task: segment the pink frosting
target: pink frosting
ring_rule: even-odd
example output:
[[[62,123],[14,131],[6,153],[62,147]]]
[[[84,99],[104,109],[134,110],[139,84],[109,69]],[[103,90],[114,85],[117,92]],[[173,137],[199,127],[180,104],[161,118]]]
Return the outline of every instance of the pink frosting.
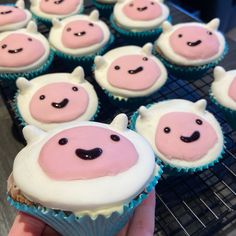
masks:
[[[162,12],[162,10],[160,4],[154,1],[146,0],[135,0],[131,1],[124,6],[123,11],[126,16],[133,20],[147,21],[155,19],[161,16]]]
[[[70,83],[65,83],[52,83],[45,86],[39,89],[33,96],[30,102],[29,110],[33,118],[41,122],[46,123],[57,123],[71,121],[78,118],[86,112],[88,105],[89,101],[89,97],[87,92],[83,87]]]
[[[3,67],[20,67],[27,66],[35,62],[41,58],[44,55],[45,51],[44,45],[37,39],[36,39],[31,36],[25,34],[17,33],[12,33],[2,40],[0,42],[0,66]]]
[[[134,91],[138,91],[147,89],[153,86],[153,84],[157,81],[160,76],[161,72],[159,67],[156,62],[149,57],[138,55],[130,55],[126,56],[122,56],[115,60],[110,66],[107,73],[108,78],[108,82],[113,86],[121,89],[125,89]]]
[[[43,147],[38,160],[41,167],[46,174],[50,177],[57,180],[69,180],[90,179],[107,176],[113,176],[125,171],[132,167],[137,162],[138,156],[137,152],[133,144],[125,137],[118,133],[105,128],[93,126],[84,126],[80,127],[72,128],[61,132],[50,139]],[[94,155],[91,153],[97,153],[100,149],[100,155],[94,158],[85,160],[80,155],[81,149],[87,151],[87,155]]]
[[[236,76],[233,80],[233,82],[231,84],[229,88],[228,95],[228,96],[234,100],[236,103]]]
[[[163,115],[160,120],[157,127],[155,139],[155,143],[158,150],[168,159],[175,159],[179,160],[190,161],[189,162],[198,160],[208,153],[209,150],[214,147],[218,140],[216,132],[209,122],[201,117],[191,113],[183,112],[170,112],[170,113]],[[182,141],[183,138],[188,140],[186,142]]]
[[[217,37],[215,33],[215,32],[210,31],[203,27],[199,26],[184,26],[174,31],[170,37],[170,45],[176,54],[177,54],[191,60],[202,59],[206,59],[210,58],[214,56],[218,53],[220,45],[219,39]]]
[[[50,14],[60,15],[64,15],[69,14],[75,11],[80,3],[80,0],[41,0],[40,3],[40,10],[43,12]]]
[[[22,9],[17,8],[12,6],[4,6],[0,5],[0,26],[4,26],[4,25],[16,23],[24,21],[26,18],[26,14],[24,10]]]
[[[102,29],[95,23],[90,22],[86,20],[77,20],[69,23],[65,26],[62,35],[62,42],[64,46],[68,48],[75,49],[87,47],[100,43],[101,43],[104,37]]]

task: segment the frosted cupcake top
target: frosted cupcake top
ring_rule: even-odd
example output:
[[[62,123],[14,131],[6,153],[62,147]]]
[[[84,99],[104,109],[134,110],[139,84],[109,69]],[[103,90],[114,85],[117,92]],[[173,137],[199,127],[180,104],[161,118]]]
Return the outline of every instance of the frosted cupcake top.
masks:
[[[78,15],[69,17],[61,21],[57,20],[58,19],[53,19],[53,26],[50,31],[49,40],[53,48],[66,54],[69,54],[75,56],[81,56],[96,52],[100,49],[108,42],[110,37],[110,33],[109,29],[105,23],[99,19],[99,11],[95,10],[88,15]]]
[[[227,108],[234,110],[236,110],[236,70],[225,71],[224,68],[217,66],[214,70],[214,80],[211,86],[211,91],[213,96],[217,101],[218,103]]]
[[[218,59],[223,53],[225,48],[225,40],[223,35],[218,31],[219,23],[219,19],[214,19],[206,24],[194,22],[188,23],[183,23],[172,26],[169,22],[163,22],[163,32],[157,40],[156,43],[157,51],[160,51],[163,56],[167,59],[176,64],[181,65],[200,65],[208,63]]]
[[[110,125],[93,122],[81,122],[73,125],[63,126],[46,133],[32,126],[28,126],[23,129],[24,136],[27,141],[27,145],[17,156],[14,162],[13,173],[14,181],[24,195],[30,200],[49,208],[71,211],[80,215],[87,213],[91,215],[99,212],[107,215],[115,210],[122,210],[122,206],[128,202],[143,191],[145,186],[151,181],[160,167],[156,165],[153,151],[146,141],[138,134],[126,128],[128,120],[124,114],[120,114],[114,119]]]
[[[162,3],[162,0],[132,0],[124,1],[126,0],[121,0],[116,3],[114,7],[113,14],[115,20],[118,25],[122,28],[128,29],[132,31],[143,31],[151,29],[158,28],[164,20],[168,18],[169,14],[169,10],[167,6]]]
[[[0,5],[0,16],[1,14],[0,21],[0,32],[12,30],[16,30],[21,28],[27,25],[31,18],[31,13],[26,9],[25,8],[25,4],[23,0],[18,0],[15,5],[10,5],[4,4],[6,5]]]
[[[151,94],[159,89],[166,82],[167,78],[167,73],[165,68],[161,62],[154,56],[152,54],[152,43],[146,43],[143,47],[133,46],[126,46],[117,48],[112,50],[108,52],[102,56],[97,56],[95,59],[95,78],[99,85],[104,89],[108,91],[113,95],[117,97],[125,98],[146,96]]]
[[[0,34],[0,72],[21,72],[26,71],[37,68],[45,62],[49,56],[50,50],[49,44],[47,40],[43,35],[38,32],[36,23],[32,21],[28,23],[28,24],[26,29],[22,29],[15,31],[11,31],[5,32]]]
[[[19,92],[16,98],[17,106],[22,117],[29,124],[34,125],[44,130],[48,130],[54,128],[60,124],[75,121],[75,122],[92,119],[96,112],[98,107],[98,99],[95,91],[92,85],[84,79],[84,73],[82,67],[77,67],[71,74],[67,73],[58,73],[43,75],[29,81],[24,78],[19,78],[16,82]]]
[[[200,100],[194,103],[186,100],[178,99],[174,99],[157,103],[152,105],[148,108],[140,107],[139,111],[139,115],[136,122],[135,127],[138,133],[145,137],[152,147],[157,156],[166,163],[179,168],[195,168],[209,164],[220,156],[224,145],[223,136],[221,128],[215,117],[206,110],[206,100]]]

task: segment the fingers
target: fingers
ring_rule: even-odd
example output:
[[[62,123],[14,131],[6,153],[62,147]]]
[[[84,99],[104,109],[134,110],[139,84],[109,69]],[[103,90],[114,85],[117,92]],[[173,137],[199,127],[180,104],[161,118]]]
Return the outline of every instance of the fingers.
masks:
[[[48,226],[46,226],[42,234],[42,236],[60,236],[60,234],[55,231],[55,230]]]

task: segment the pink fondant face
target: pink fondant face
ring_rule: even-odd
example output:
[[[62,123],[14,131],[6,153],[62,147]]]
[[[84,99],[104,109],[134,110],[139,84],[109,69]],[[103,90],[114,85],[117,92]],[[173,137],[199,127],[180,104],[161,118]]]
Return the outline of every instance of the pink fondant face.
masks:
[[[26,18],[26,14],[24,10],[13,6],[1,6],[0,4],[0,26],[9,25],[7,24],[12,24],[24,21]]]
[[[68,23],[65,27],[62,34],[62,42],[64,46],[68,48],[75,49],[87,47],[97,44],[101,43],[102,42],[104,37],[102,29],[95,23],[90,22],[86,20],[79,20]]]
[[[177,54],[191,60],[202,59],[206,59],[210,58],[214,56],[218,53],[220,45],[219,39],[217,37],[215,33],[203,27],[197,26],[184,26],[174,31],[170,37],[170,45],[176,54]]]
[[[86,112],[88,106],[89,100],[88,94],[84,88],[80,86],[70,83],[52,83],[41,88],[34,94],[30,102],[30,107],[29,105],[30,112],[33,118],[41,122],[46,123],[57,123],[66,122],[74,120],[78,118]]]
[[[229,97],[235,101],[236,103],[236,76],[233,80],[233,81],[230,86],[229,89],[228,93]]]
[[[152,20],[157,18],[161,16],[162,12],[162,10],[159,3],[155,2],[156,1],[144,0],[133,0],[124,6],[123,11],[126,16],[133,20],[146,21]]]
[[[110,66],[107,73],[108,81],[112,86],[122,89],[137,91],[144,90],[149,88],[153,86],[153,85],[158,79],[161,73],[159,66],[150,57],[139,55],[130,55],[126,56],[122,56],[115,60]]]
[[[34,38],[31,36],[25,34],[17,33],[12,33],[2,40],[0,42],[0,66],[3,67],[21,67],[30,65],[38,60],[44,55],[45,51],[45,49],[43,45],[39,40]]]
[[[48,176],[54,179],[61,180],[69,180],[90,179],[108,176],[113,176],[125,171],[132,167],[137,161],[138,155],[134,146],[128,139],[118,133],[105,128],[93,126],[83,126],[81,127],[71,128],[59,133],[50,139],[43,147],[40,153],[39,160],[38,160],[41,167]]]
[[[80,0],[41,0],[40,3],[40,7],[41,11],[49,14],[62,15],[70,14],[70,13],[74,12],[77,8],[80,2]]]
[[[200,159],[207,154],[210,149],[213,148],[217,141],[218,140],[216,132],[209,122],[208,122],[201,117],[191,113],[183,112],[172,112],[162,116],[159,122],[156,132],[155,139],[155,143],[158,150],[169,159],[174,159],[188,161],[195,161]]]

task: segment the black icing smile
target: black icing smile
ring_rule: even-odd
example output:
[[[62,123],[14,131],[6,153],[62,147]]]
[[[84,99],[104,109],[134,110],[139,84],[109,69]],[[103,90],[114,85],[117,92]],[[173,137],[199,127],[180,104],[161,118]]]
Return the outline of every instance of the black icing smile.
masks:
[[[23,48],[17,48],[19,49],[12,50],[8,50],[8,53],[15,54],[20,52],[23,51]]]
[[[100,148],[88,149],[90,150],[83,149],[77,148],[79,149],[76,149],[75,153],[77,156],[78,157],[84,160],[92,160],[97,158],[102,154],[103,150]]]
[[[142,12],[146,10],[147,10],[148,7],[146,6],[141,8],[139,7],[136,9],[141,12]]]
[[[58,5],[62,3],[63,2],[65,1],[63,0],[59,0],[57,1],[53,1],[55,2],[53,3]]]
[[[191,47],[194,47],[202,43],[202,41],[200,40],[198,40],[194,42],[187,42],[187,45]]]
[[[63,108],[69,103],[69,99],[66,98],[62,100],[62,101],[58,103],[54,102],[50,104],[55,108],[59,109]]]
[[[1,15],[6,15],[12,13],[12,10],[8,10],[10,11],[0,12]]]
[[[81,37],[79,36],[84,36],[86,33],[86,31],[80,31],[82,32],[74,33],[75,36]]]
[[[198,131],[194,131],[191,136],[187,137],[186,136],[182,136],[180,137],[181,141],[185,142],[186,143],[190,143],[196,141],[200,138],[200,132]]]
[[[133,70],[128,70],[128,73],[131,74],[136,74],[142,71],[143,71],[143,67],[141,66]]]

